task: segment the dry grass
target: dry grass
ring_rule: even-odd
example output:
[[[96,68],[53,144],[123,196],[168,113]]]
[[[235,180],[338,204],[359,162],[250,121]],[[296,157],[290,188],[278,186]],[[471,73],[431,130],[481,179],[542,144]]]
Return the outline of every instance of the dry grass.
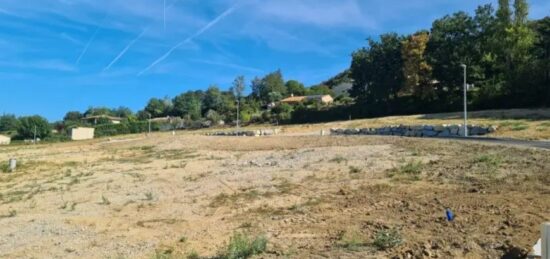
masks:
[[[437,243],[439,248],[431,253],[442,258],[499,258],[506,252],[493,246],[504,239],[508,244],[523,248],[530,247],[539,229],[535,227],[548,217],[550,193],[550,157],[545,150],[527,149],[430,139],[367,137],[278,136],[261,138],[227,138],[198,136],[178,131],[179,135],[157,134],[153,137],[117,142],[97,140],[83,143],[63,143],[49,146],[21,147],[0,153],[0,161],[19,156],[23,168],[15,173],[0,175],[0,257],[107,258],[118,256],[129,258],[177,258],[226,255],[231,246],[237,251],[249,251],[253,237],[265,235],[269,240],[264,257],[385,258],[424,251],[424,244]],[[444,219],[444,207],[451,207],[457,214],[457,221],[450,225]],[[248,242],[229,243],[235,232],[248,234]],[[546,127],[543,121],[537,126]]]
[[[512,110],[499,110],[475,111],[469,113],[469,124],[486,125],[490,125],[499,126],[498,131],[491,135],[497,137],[504,137],[521,139],[540,140],[550,140],[550,109],[514,109]],[[434,125],[449,124],[463,124],[463,113],[457,112],[455,113],[429,114],[423,115],[399,116],[393,116],[369,119],[363,119],[319,124],[288,126],[282,129],[288,133],[294,133],[325,129],[342,127],[347,128],[379,127],[391,125],[415,125],[430,124]]]

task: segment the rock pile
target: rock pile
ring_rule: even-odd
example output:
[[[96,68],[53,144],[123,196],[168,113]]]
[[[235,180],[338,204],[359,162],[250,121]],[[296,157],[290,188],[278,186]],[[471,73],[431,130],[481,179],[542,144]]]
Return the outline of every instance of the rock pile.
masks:
[[[378,128],[372,128],[332,129],[330,130],[332,135],[389,135],[411,137],[457,137],[464,136],[464,130],[463,126],[459,124],[460,125],[419,125],[409,126],[405,125],[389,126]],[[477,136],[484,135],[495,132],[497,130],[497,126],[488,126],[468,125],[468,136]]]
[[[246,136],[250,137],[265,136],[271,136],[279,134],[280,129],[259,129],[261,130],[256,130],[236,131],[227,131],[211,132],[206,134],[206,135],[211,136]]]

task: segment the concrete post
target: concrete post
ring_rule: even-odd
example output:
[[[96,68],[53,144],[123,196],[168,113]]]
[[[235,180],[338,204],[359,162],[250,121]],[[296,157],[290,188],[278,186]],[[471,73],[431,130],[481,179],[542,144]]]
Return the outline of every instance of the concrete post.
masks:
[[[16,169],[17,163],[16,159],[9,159],[9,163],[8,172],[14,172]]]

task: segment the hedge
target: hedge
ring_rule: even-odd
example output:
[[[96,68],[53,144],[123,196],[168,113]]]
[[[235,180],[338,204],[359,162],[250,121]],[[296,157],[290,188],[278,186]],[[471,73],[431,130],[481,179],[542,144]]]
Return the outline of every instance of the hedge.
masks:
[[[100,137],[120,135],[127,134],[133,134],[137,133],[148,132],[149,128],[149,123],[146,121],[142,121],[138,122],[125,122],[118,124],[109,124],[99,125],[95,127],[95,136]],[[151,131],[160,131],[160,125],[155,122],[151,122]]]

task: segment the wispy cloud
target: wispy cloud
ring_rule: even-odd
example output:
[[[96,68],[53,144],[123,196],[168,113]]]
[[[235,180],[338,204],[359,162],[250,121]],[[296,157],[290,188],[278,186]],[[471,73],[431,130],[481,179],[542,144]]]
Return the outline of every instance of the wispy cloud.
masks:
[[[192,59],[189,61],[200,63],[218,66],[230,68],[236,70],[242,70],[257,73],[264,73],[265,71],[261,69],[232,63],[225,62],[221,62],[209,60],[196,59]]]
[[[237,7],[237,5],[234,5],[229,8],[220,15],[218,16],[200,29],[192,35],[177,44],[173,47],[167,52],[156,60],[154,62],[139,73],[138,76],[142,75],[161,62],[167,58],[177,49],[183,45],[188,43],[190,42],[195,38],[201,35],[219,22],[224,18],[232,13]]]
[[[83,43],[79,40],[78,40],[70,35],[66,33],[61,33],[60,35],[60,39],[61,38],[70,42],[76,45],[83,45]]]
[[[306,24],[323,27],[358,27],[370,29],[375,28],[377,25],[374,19],[369,16],[364,14],[360,5],[357,0],[333,0],[329,1],[307,0],[298,1],[292,0],[268,0],[259,2],[258,1],[255,7],[258,11],[257,14],[264,19],[274,19],[282,23],[295,23]]]
[[[22,62],[14,62],[0,61],[0,66],[4,67],[24,69],[29,69],[48,70],[62,72],[73,72],[78,71],[74,65],[66,63],[67,62],[60,60],[52,59],[50,60],[33,60]]]

